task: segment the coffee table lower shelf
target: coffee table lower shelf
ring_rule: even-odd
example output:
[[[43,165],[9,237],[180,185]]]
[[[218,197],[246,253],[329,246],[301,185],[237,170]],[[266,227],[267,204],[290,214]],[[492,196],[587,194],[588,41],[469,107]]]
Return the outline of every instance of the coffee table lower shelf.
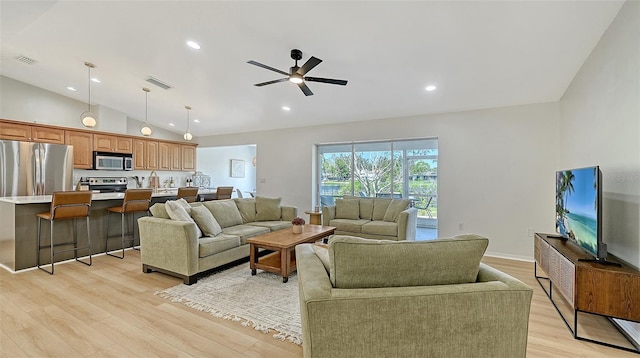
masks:
[[[276,251],[261,257],[254,265],[255,268],[251,270],[251,275],[256,275],[258,269],[278,274],[282,274],[281,261],[280,257],[282,252]],[[296,268],[295,252],[292,252],[288,267],[291,272],[286,273],[286,276],[290,275]],[[288,282],[288,277],[283,276],[283,281],[284,283]]]

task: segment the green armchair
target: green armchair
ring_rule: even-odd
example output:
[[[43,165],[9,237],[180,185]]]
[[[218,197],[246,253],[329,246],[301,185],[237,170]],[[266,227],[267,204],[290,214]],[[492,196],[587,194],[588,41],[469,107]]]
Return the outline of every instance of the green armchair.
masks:
[[[328,249],[315,244],[304,244],[296,247],[304,357],[525,357],[527,343],[529,311],[533,290],[521,281],[479,262],[488,244],[488,239],[473,235],[464,235],[453,238],[422,242],[375,240],[335,235],[329,239]]]

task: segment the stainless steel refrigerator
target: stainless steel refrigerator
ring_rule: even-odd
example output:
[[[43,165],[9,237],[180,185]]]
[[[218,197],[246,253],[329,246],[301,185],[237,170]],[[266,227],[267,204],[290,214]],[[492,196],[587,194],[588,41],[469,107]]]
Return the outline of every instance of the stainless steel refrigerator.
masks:
[[[73,190],[73,147],[66,145],[0,140],[0,197],[17,196],[51,195],[54,191]]]

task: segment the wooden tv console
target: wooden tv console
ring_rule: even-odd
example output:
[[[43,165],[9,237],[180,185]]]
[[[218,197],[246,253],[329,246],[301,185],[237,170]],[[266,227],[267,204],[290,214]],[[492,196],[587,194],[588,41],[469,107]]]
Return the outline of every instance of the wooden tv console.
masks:
[[[577,331],[578,323],[578,312],[584,312],[599,315],[609,318],[616,318],[629,321],[640,322],[640,271],[630,266],[609,254],[607,260],[621,264],[621,266],[604,265],[600,263],[579,261],[590,258],[583,250],[567,240],[554,238],[550,235],[540,233],[536,233],[534,240],[534,270],[536,279],[552,302],[563,320],[575,338],[629,351],[639,353],[640,349],[635,342],[629,340],[636,349],[635,350],[579,336]],[[569,324],[553,300],[553,295],[557,291],[574,310],[573,325]],[[539,276],[539,268],[548,276]],[[548,283],[548,288],[543,284],[542,280]]]

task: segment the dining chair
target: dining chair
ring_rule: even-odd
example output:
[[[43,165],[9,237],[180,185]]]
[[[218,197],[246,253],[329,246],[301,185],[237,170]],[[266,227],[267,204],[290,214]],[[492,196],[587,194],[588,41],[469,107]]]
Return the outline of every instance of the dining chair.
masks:
[[[242,191],[238,188],[237,190],[236,188],[237,197],[239,198],[243,198],[243,196]]]

